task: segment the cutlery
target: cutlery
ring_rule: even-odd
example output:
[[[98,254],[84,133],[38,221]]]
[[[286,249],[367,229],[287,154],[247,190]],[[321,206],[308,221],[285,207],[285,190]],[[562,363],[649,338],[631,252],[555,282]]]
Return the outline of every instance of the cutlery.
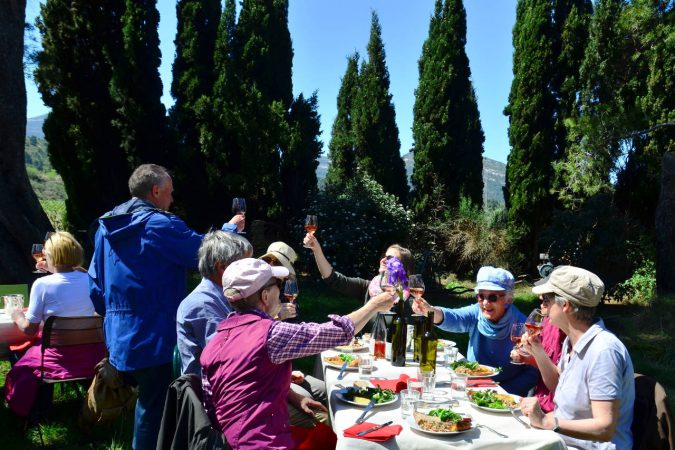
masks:
[[[484,428],[503,438],[508,438],[508,436],[493,429],[485,425],[479,424],[478,423],[477,427]]]
[[[342,380],[344,376],[345,371],[349,362],[347,361],[345,361],[342,365],[339,373],[337,377],[337,380]]]
[[[380,429],[393,423],[393,421],[388,421],[388,422],[378,425],[377,425],[366,430],[360,432],[355,435],[360,437],[365,435],[369,433]]]
[[[509,410],[511,414],[516,420],[527,428],[531,428],[531,426],[521,419],[517,414],[514,408],[510,407],[509,406]]]
[[[376,398],[372,398],[368,404],[359,418],[357,419],[355,423],[358,424],[362,423],[365,421],[365,417],[367,414],[373,407],[376,402]]]

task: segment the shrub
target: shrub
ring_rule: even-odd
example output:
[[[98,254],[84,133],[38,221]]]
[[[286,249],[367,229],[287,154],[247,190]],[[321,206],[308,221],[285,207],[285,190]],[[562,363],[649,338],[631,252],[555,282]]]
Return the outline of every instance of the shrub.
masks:
[[[55,230],[67,230],[66,211],[65,200],[40,200],[41,205],[52,225]]]
[[[359,172],[354,178],[348,181],[343,189],[328,187],[323,188],[302,214],[317,214],[319,223],[317,237],[328,260],[335,269],[347,275],[368,278],[372,277],[382,251],[393,243],[406,244],[411,224],[411,215],[408,210],[398,203],[393,195],[385,193],[380,185],[366,174]],[[301,242],[305,234],[303,221],[299,217],[290,228],[294,241]],[[316,265],[310,252],[298,252],[301,255],[297,264],[308,268]]]
[[[624,281],[617,284],[613,291],[612,296],[617,300],[643,305],[649,305],[655,297],[656,291],[656,270],[654,261],[649,259],[644,261],[642,265],[638,267],[631,277]]]

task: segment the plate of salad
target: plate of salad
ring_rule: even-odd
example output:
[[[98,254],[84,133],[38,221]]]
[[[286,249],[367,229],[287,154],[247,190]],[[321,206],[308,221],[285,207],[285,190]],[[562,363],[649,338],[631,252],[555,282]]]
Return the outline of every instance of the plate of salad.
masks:
[[[452,435],[469,431],[475,428],[472,419],[469,415],[457,413],[449,408],[434,408],[425,411],[416,411],[407,419],[411,429],[429,434],[440,435]]]
[[[358,356],[352,354],[344,353],[339,354],[330,356],[324,356],[325,365],[329,367],[340,369],[345,362],[348,362],[346,370],[358,370],[359,362]]]
[[[373,407],[378,407],[391,404],[397,401],[399,396],[391,390],[377,387],[367,387],[354,386],[343,388],[336,392],[337,398],[352,405],[361,406],[367,406],[372,398],[377,399]]]
[[[485,390],[467,390],[467,397],[472,405],[480,409],[492,412],[504,412],[509,413],[511,408],[515,410],[519,409],[519,405],[520,397],[518,396],[504,393],[500,393],[492,389]]]
[[[492,377],[500,373],[502,369],[480,364],[474,361],[461,360],[452,363],[451,366],[456,373],[463,373],[467,374],[469,379],[476,378]]]

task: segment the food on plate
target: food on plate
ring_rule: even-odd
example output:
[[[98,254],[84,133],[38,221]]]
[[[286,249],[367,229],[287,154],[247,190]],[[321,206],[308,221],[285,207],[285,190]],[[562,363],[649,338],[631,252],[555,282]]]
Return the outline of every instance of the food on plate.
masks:
[[[471,362],[465,360],[453,362],[451,366],[454,371],[458,373],[464,373],[471,376],[485,376],[492,375],[500,370],[499,368],[495,369],[480,365],[478,362]]]
[[[343,398],[349,401],[352,401],[356,403],[367,404],[374,398],[378,404],[392,401],[395,399],[393,390],[378,388],[353,386],[355,387],[347,387],[342,393]]]
[[[350,344],[346,345],[336,346],[335,348],[340,351],[353,352],[363,350],[365,350],[367,347],[363,345],[358,338],[354,338]]]
[[[430,411],[426,414],[416,411],[413,414],[415,422],[422,430],[436,432],[456,432],[468,430],[472,427],[472,419],[467,416],[463,416],[447,408],[438,408]]]
[[[478,406],[494,409],[505,409],[514,408],[518,405],[513,396],[506,394],[501,394],[494,390],[490,389],[484,391],[472,390],[467,391],[467,395],[470,401]]]
[[[348,367],[358,367],[359,363],[358,357],[347,354],[341,353],[337,355],[326,357],[324,357],[324,361],[330,364],[340,366],[345,362],[348,362]]]

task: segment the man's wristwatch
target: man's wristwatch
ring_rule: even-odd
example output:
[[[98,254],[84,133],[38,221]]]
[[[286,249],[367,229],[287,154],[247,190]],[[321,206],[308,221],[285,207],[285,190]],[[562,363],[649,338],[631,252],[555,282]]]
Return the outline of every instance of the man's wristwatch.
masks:
[[[554,424],[555,424],[553,429],[552,430],[552,431],[557,432],[559,432],[560,428],[559,422],[558,418],[554,416]]]

